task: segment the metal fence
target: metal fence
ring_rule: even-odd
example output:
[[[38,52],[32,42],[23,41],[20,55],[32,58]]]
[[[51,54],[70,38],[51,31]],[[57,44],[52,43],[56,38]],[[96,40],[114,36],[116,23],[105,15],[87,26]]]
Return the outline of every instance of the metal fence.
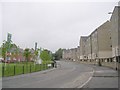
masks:
[[[9,64],[5,65],[2,65],[2,77],[14,76],[17,75],[29,73],[40,71],[52,68],[55,67],[51,64],[52,65],[44,64],[34,64],[36,65],[32,64],[26,64],[22,65],[18,64],[14,65],[13,63],[13,65]]]

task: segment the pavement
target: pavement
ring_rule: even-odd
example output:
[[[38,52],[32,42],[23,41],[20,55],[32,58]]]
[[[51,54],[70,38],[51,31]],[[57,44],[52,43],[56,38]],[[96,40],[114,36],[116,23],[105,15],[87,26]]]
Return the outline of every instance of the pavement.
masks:
[[[83,88],[119,88],[119,86],[120,86],[118,82],[119,82],[118,79],[118,71],[112,69],[107,67],[96,66],[92,66],[94,70],[94,72],[92,78],[87,84],[82,87]]]
[[[82,64],[75,62],[61,61],[59,61],[57,62],[58,66],[57,68],[47,70],[33,73],[21,75],[17,76],[7,77],[2,78],[2,87],[5,88],[118,88],[118,75],[117,71],[114,70],[106,67],[101,67],[92,65]]]

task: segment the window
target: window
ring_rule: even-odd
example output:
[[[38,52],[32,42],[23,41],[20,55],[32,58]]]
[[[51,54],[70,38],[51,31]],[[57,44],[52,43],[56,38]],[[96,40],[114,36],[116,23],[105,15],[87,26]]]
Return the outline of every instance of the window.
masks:
[[[104,62],[103,58],[102,61],[103,62]]]
[[[112,62],[112,58],[110,58],[110,62]]]
[[[119,62],[120,64],[120,56],[118,56]]]

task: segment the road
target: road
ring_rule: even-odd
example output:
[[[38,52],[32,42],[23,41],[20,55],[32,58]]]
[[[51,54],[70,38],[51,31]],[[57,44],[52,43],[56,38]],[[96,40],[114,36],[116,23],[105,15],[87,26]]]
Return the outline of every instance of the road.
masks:
[[[3,88],[91,88],[95,87],[106,88],[104,87],[117,88],[118,86],[118,81],[117,72],[111,69],[105,67],[101,67],[90,65],[81,64],[76,62],[59,61],[58,63],[57,61],[58,67],[59,68],[49,69],[51,70],[42,71],[34,73],[23,75],[16,76],[12,77],[4,77],[2,81],[4,82],[2,84]],[[104,83],[104,85],[99,85],[102,83]],[[102,75],[103,75],[103,77],[99,77]],[[107,75],[109,77],[104,77]],[[111,85],[112,83],[112,87]],[[109,81],[106,81],[107,80]]]

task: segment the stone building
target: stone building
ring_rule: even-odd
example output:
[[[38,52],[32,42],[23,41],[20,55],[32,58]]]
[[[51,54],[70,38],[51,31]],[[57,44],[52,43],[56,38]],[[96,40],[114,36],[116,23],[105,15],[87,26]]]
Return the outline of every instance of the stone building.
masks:
[[[87,53],[86,49],[87,45],[86,47],[86,41],[88,37],[86,36],[81,36],[80,39],[80,44],[79,42],[80,46],[80,60],[84,60],[87,59],[86,53]]]
[[[93,31],[89,36],[85,38],[81,37],[80,42],[80,58],[84,60],[85,58],[83,57],[87,57],[87,60],[85,61],[91,60],[96,62],[93,62],[93,64],[97,64],[99,63],[95,63],[99,61],[104,66],[108,66],[114,68],[118,68],[120,69],[118,61],[119,63],[120,61],[120,6],[116,6],[114,9],[113,13],[112,11],[112,17],[111,15],[110,21],[107,21]]]
[[[117,60],[120,60],[120,6],[117,6],[114,9],[113,13],[112,13],[112,16],[111,15],[110,22],[111,22],[111,35],[112,36],[111,39],[112,39],[112,57],[114,58],[114,62],[117,59]],[[118,57],[119,56],[119,58]],[[117,58],[115,59],[115,58]]]
[[[80,39],[80,59],[86,60],[90,60],[99,59],[97,58],[102,59],[107,58],[111,58],[112,51],[111,36],[110,27],[110,23],[111,22],[107,21],[105,23],[100,26],[95,30],[88,36],[83,37],[83,35]]]
[[[63,49],[63,52],[62,57],[63,59],[70,60],[74,61],[79,59],[79,47],[75,48],[67,49]]]
[[[62,59],[66,59],[66,49],[63,49],[62,55]]]
[[[63,51],[62,58],[66,60],[70,60],[71,58],[71,50],[69,49],[63,49]]]
[[[92,56],[91,54],[92,59],[96,59],[98,56],[98,45],[97,34],[97,30],[96,30],[92,32],[91,35],[91,43],[92,47],[91,45],[92,52]]]
[[[89,35],[86,41],[86,53],[87,59],[91,61],[92,59],[92,42],[91,38],[92,40],[91,35]]]
[[[71,50],[71,58],[73,61],[77,60],[77,48],[73,48],[69,50]]]
[[[111,36],[110,27],[110,23],[111,22],[107,21],[99,27],[97,29],[97,44],[98,42],[97,46],[98,48],[97,47],[98,50],[98,54],[97,52],[98,55],[99,60],[100,59],[111,58],[112,54],[112,49]]]
[[[65,53],[66,49],[63,49],[62,55],[62,59],[65,59]]]
[[[69,50],[66,54],[67,57],[71,58],[69,59],[74,59],[79,60],[80,58],[80,61],[85,61],[84,63],[90,63],[89,62],[86,62],[87,61],[89,61],[93,64],[98,64],[99,61],[103,66],[108,66],[114,68],[119,68],[120,70],[120,67],[116,67],[119,66],[120,60],[120,6],[116,6],[113,11],[112,14],[112,15],[109,21],[107,21],[94,30],[89,36],[81,36],[80,39],[79,45],[81,46],[76,48],[78,49],[69,49]],[[68,53],[68,56],[67,55]]]
[[[77,49],[76,53],[76,57],[79,62],[80,58],[80,46],[78,46]]]

